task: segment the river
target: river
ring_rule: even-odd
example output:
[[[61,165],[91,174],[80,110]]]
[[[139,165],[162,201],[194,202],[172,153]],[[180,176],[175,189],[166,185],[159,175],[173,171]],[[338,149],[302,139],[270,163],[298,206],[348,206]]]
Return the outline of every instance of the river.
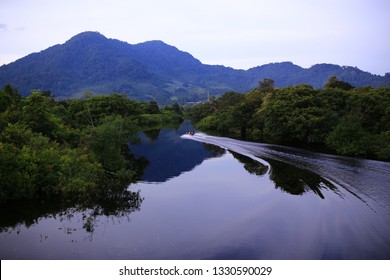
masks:
[[[190,122],[185,122],[180,128],[151,131],[139,134],[140,142],[129,147],[136,156],[145,158],[148,163],[140,181],[128,187],[134,201],[126,210],[96,213],[96,209],[57,208],[53,206],[39,210],[39,205],[24,205],[24,215],[18,207],[11,208],[9,213],[3,213],[0,222],[0,259],[305,259],[390,259],[390,163],[316,153],[294,148],[248,142],[212,136],[197,131],[193,137],[184,133],[192,128]]]

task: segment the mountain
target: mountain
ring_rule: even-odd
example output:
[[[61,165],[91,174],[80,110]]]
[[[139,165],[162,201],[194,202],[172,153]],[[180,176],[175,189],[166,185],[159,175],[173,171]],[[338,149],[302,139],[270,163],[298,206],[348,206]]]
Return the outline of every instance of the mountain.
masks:
[[[0,86],[9,83],[25,96],[35,89],[50,90],[53,96],[59,99],[82,97],[85,92],[102,93],[123,93],[132,98],[145,101],[150,100],[156,100],[161,104],[176,102],[183,103],[193,101],[205,100],[208,95],[217,95],[232,90],[240,92],[248,91],[257,86],[259,81],[265,78],[270,78],[274,80],[277,87],[281,87],[303,83],[309,84],[318,88],[322,87],[332,75],[355,86],[390,86],[390,75],[381,76],[368,73],[353,67],[344,67],[328,64],[318,64],[306,69],[289,62],[273,63],[255,67],[245,71],[217,65],[205,65],[191,55],[161,41],[151,41],[132,45],[115,39],[109,39],[96,32],[83,32],[73,37],[63,44],[53,46],[38,53],[31,54],[12,63],[0,67]]]

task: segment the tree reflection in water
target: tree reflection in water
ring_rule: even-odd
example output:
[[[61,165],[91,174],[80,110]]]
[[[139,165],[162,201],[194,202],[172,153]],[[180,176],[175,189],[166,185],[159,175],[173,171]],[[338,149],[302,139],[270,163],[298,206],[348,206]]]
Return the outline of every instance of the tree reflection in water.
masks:
[[[340,195],[337,187],[328,180],[310,170],[270,157],[265,153],[256,160],[257,156],[248,156],[240,141],[216,137],[195,139],[203,143],[181,139],[179,136],[192,128],[189,123],[184,123],[179,129],[155,130],[147,132],[147,139],[142,137],[140,141],[129,146],[128,156],[135,165],[130,167],[146,182],[164,182],[193,169],[207,159],[221,157],[228,151],[239,161],[248,173],[258,176],[268,176],[274,182],[275,188],[292,195],[302,195],[311,191],[322,199],[324,199],[323,189],[329,189]],[[77,201],[65,200],[60,198],[47,200],[23,201],[15,202],[0,206],[0,211],[8,214],[0,216],[0,232],[19,231],[23,226],[28,228],[46,218],[54,218],[69,222],[77,215],[81,217],[83,230],[92,235],[100,219],[106,218],[119,220],[123,218],[129,219],[130,214],[136,211],[140,211],[143,199],[139,191],[135,192],[128,189],[128,184],[117,184],[113,182],[105,182],[111,188],[101,188],[100,192],[93,195],[84,201]],[[70,234],[74,229],[62,226],[63,233]],[[227,148],[220,148],[227,144],[231,146]],[[135,150],[139,155],[132,154]]]
[[[295,195],[301,195],[311,190],[322,199],[325,198],[320,189],[330,189],[336,192],[337,188],[332,183],[311,171],[301,169],[292,165],[285,163],[273,160],[268,160],[271,166],[270,179],[275,183],[275,187],[280,189],[290,194]]]
[[[274,183],[276,188],[293,195],[302,195],[308,191],[312,191],[322,199],[326,198],[320,190],[325,188],[333,190],[337,193],[337,187],[327,180],[315,173],[307,170],[304,170],[290,164],[275,160],[267,159],[266,160],[270,165],[270,178]],[[232,151],[230,151],[237,160],[242,163],[244,168],[251,174],[262,176],[266,174],[269,169],[269,167],[251,158]]]
[[[251,174],[262,176],[266,174],[269,168],[265,165],[258,161],[252,159],[248,157],[232,151],[230,151],[233,156],[240,162],[242,163],[244,168]]]
[[[16,231],[18,234],[23,226],[28,228],[35,224],[40,220],[48,218],[54,218],[63,221],[69,221],[74,217],[75,213],[82,213],[82,218],[83,228],[87,233],[93,234],[95,228],[97,219],[102,216],[120,219],[123,217],[128,217],[133,212],[140,210],[143,199],[140,193],[128,190],[127,186],[119,190],[96,194],[91,198],[83,202],[57,199],[51,199],[47,201],[40,200],[22,201],[15,202],[2,205],[0,209],[1,213],[7,213],[7,215],[1,215],[0,220],[0,232],[7,232]],[[69,234],[77,229],[65,227],[60,229]]]

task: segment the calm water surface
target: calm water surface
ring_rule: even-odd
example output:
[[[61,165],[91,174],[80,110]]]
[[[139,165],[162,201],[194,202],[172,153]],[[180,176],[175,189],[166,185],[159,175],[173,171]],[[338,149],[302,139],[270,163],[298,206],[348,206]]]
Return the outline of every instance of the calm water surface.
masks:
[[[141,181],[128,187],[134,195],[134,203],[124,211],[117,211],[93,213],[96,209],[79,210],[65,207],[59,211],[55,206],[45,205],[46,209],[39,209],[39,205],[24,205],[25,212],[21,211],[20,206],[8,209],[8,213],[1,213],[0,259],[390,259],[390,163],[355,159],[314,153],[280,146],[251,143],[197,133],[193,136],[185,136],[185,131],[192,129],[190,123],[186,122],[178,129],[168,129],[140,134],[141,144],[130,146],[136,157],[145,157],[148,163]]]

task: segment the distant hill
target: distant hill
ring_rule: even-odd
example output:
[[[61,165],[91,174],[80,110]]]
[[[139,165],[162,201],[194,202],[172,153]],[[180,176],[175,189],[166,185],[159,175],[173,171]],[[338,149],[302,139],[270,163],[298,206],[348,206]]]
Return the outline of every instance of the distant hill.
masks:
[[[28,95],[33,89],[50,90],[55,97],[61,99],[82,97],[85,92],[102,93],[123,93],[132,98],[145,101],[155,100],[161,104],[176,102],[182,103],[205,100],[208,94],[217,95],[231,90],[241,92],[249,91],[258,85],[259,81],[265,78],[270,78],[274,80],[277,87],[282,87],[304,83],[320,88],[325,84],[329,77],[334,76],[355,86],[390,86],[390,75],[381,76],[368,73],[353,67],[347,67],[329,64],[318,64],[306,69],[289,62],[273,63],[252,68],[248,70],[238,70],[228,67],[203,64],[191,55],[161,41],[151,41],[132,45],[115,39],[109,39],[96,32],[83,32],[73,37],[64,44],[56,45],[40,52],[31,54],[12,63],[0,67],[0,86],[10,83],[14,87],[24,96]]]

